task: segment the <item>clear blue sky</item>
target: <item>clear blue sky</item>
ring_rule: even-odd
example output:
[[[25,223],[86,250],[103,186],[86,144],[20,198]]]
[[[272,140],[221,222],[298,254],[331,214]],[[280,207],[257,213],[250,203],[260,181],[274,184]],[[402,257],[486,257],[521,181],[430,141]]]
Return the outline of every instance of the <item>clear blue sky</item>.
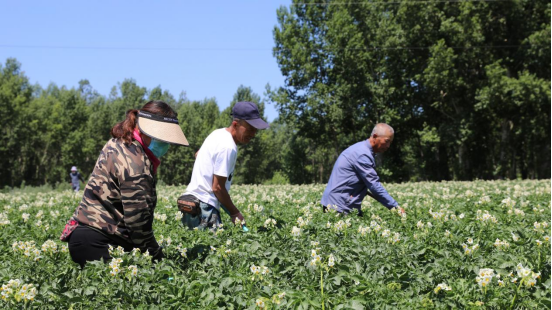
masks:
[[[274,43],[272,32],[277,23],[276,11],[281,5],[289,6],[290,0],[179,1],[130,1],[126,0],[72,1],[12,1],[0,0],[0,9],[3,13],[0,22],[0,61],[3,65],[8,57],[15,57],[22,65],[22,69],[33,84],[38,82],[43,88],[52,82],[59,86],[76,87],[80,79],[88,79],[93,87],[101,94],[107,96],[113,86],[127,78],[134,78],[138,85],[150,90],[159,85],[177,98],[184,91],[188,99],[193,100],[215,97],[221,109],[226,108],[240,84],[251,88],[264,99],[265,84],[269,83],[272,87],[283,86],[284,79],[272,54]],[[270,122],[277,116],[274,105],[266,105],[265,114]]]

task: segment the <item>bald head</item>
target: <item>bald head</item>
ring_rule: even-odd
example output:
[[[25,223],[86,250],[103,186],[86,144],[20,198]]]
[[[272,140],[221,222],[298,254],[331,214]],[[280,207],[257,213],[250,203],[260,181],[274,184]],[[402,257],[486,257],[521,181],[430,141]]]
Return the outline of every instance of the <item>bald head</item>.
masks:
[[[386,151],[390,146],[393,140],[394,136],[394,131],[392,127],[384,123],[379,123],[375,125],[372,131],[369,141],[372,147],[372,150],[376,153],[382,153]]]
[[[392,127],[385,123],[379,123],[375,125],[372,131],[371,136],[375,135],[373,134],[384,135],[388,133],[389,133],[392,135],[394,135],[394,130]]]

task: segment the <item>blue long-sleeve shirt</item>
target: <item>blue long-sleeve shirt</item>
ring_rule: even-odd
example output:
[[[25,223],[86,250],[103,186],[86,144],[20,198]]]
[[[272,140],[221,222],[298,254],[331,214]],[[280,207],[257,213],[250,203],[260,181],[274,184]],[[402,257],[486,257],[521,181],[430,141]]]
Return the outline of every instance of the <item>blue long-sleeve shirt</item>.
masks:
[[[324,206],[331,205],[336,207],[338,212],[349,213],[353,208],[360,209],[362,201],[367,194],[368,189],[376,200],[385,206],[390,209],[399,205],[388,193],[379,181],[379,178],[375,170],[375,163],[373,150],[368,140],[357,143],[351,146],[341,153],[334,165],[331,175],[321,201]]]

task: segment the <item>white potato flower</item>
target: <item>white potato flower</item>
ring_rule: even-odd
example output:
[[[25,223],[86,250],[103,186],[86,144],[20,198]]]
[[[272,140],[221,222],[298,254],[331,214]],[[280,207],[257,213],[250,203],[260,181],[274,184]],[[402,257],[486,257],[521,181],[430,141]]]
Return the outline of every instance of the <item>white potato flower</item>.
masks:
[[[291,233],[292,236],[296,237],[300,236],[301,232],[301,228],[299,228],[295,226],[293,226]]]
[[[435,294],[438,294],[441,290],[446,291],[451,291],[452,289],[446,284],[444,283],[442,283],[438,285],[434,290]]]

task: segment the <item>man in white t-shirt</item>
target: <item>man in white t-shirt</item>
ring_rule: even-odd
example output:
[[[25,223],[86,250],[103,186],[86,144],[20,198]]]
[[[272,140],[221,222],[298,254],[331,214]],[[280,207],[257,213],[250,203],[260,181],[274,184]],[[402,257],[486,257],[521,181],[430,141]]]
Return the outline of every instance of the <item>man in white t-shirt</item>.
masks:
[[[191,229],[197,227],[201,229],[215,227],[221,224],[220,215],[220,207],[224,208],[231,218],[233,223],[245,223],[243,216],[240,211],[231,200],[229,193],[238,152],[237,144],[245,145],[255,137],[257,130],[269,128],[269,124],[262,120],[256,104],[249,102],[237,102],[232,110],[233,123],[227,128],[223,128],[213,131],[205,140],[197,154],[193,169],[191,180],[182,197],[190,195],[199,200],[201,214],[195,216],[185,212],[181,221]]]

